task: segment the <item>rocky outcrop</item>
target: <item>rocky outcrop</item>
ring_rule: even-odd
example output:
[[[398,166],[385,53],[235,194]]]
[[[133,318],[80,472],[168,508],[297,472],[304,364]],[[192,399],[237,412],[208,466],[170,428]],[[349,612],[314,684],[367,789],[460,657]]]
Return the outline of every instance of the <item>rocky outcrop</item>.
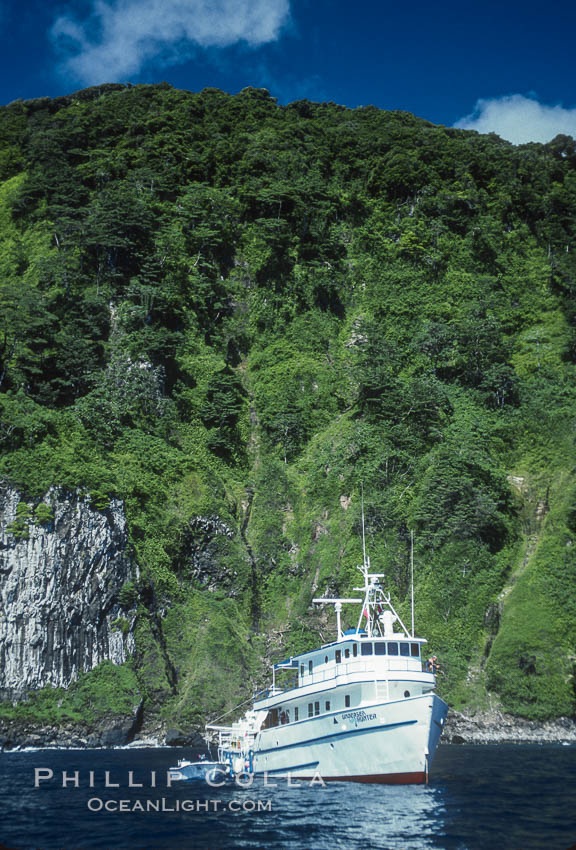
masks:
[[[91,669],[105,659],[120,665],[133,649],[133,640],[129,625],[129,614],[119,605],[119,591],[128,581],[136,577],[136,566],[128,554],[126,522],[122,502],[113,499],[105,510],[93,510],[86,495],[50,490],[39,506],[27,503],[19,492],[7,485],[0,485],[0,698],[22,698],[28,691],[49,685],[67,687],[81,671]],[[126,618],[119,624],[118,617]]]
[[[156,716],[146,718],[143,699],[130,715],[120,716],[112,714],[81,724],[67,720],[62,723],[42,723],[33,720],[13,719],[0,717],[0,752],[32,747],[43,748],[103,748],[132,746],[138,747],[191,746],[202,748],[206,747],[202,729],[189,724],[184,726],[172,727]]]
[[[187,574],[195,579],[202,587],[211,591],[223,588],[230,590],[236,575],[224,565],[219,555],[223,540],[231,540],[234,536],[234,531],[216,515],[214,516],[196,516],[189,524],[184,547],[183,560]],[[232,589],[231,595],[236,595]]]
[[[496,743],[545,743],[576,742],[576,721],[572,718],[560,718],[543,722],[527,720],[495,710],[479,712],[473,715],[467,715],[450,709],[442,736],[442,742],[458,744],[471,743],[475,744]]]
[[[136,710],[133,716],[124,717],[112,716],[100,719],[89,725],[76,725],[69,723],[61,725],[0,718],[0,751],[30,747],[49,748],[103,748],[125,746],[133,742],[139,730],[142,717],[142,703]],[[159,742],[154,741],[155,746]]]

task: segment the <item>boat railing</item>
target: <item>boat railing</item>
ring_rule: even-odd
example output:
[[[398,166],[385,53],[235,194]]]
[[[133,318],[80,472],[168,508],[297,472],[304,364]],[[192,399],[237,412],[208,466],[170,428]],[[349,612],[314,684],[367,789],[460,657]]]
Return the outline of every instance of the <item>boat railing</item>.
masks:
[[[275,686],[274,688],[266,689],[254,694],[254,700],[260,700],[268,698],[268,697],[277,695],[296,689],[301,686],[296,679],[288,684],[284,685],[281,687]]]
[[[421,663],[419,659],[396,657],[376,657],[372,656],[367,660],[357,659],[349,662],[343,661],[336,665],[331,665],[325,669],[317,669],[312,672],[303,675],[299,683],[290,685],[281,689],[277,687],[260,693],[254,697],[259,701],[269,697],[291,692],[295,689],[327,682],[336,682],[343,677],[353,674],[367,674],[372,678],[385,679],[394,676],[399,673],[413,673],[431,675],[426,669],[426,665]]]
[[[220,729],[218,732],[218,738],[217,745],[219,750],[237,752],[252,749],[256,735],[256,730],[246,730],[229,728],[228,730]]]
[[[367,672],[374,673],[374,663],[358,661],[349,663],[342,663],[328,670],[321,670],[315,671],[304,678],[303,684],[315,684],[336,679],[344,675],[348,675],[352,673],[363,673]]]
[[[359,660],[348,662],[344,662],[326,669],[315,670],[312,674],[305,674],[299,686],[304,686],[308,684],[316,684],[336,679],[342,676],[357,673],[379,674],[383,672],[395,673],[400,672],[421,672],[419,662],[417,668],[412,659],[396,658],[391,659],[387,657],[379,658],[377,662],[372,658],[366,661]]]

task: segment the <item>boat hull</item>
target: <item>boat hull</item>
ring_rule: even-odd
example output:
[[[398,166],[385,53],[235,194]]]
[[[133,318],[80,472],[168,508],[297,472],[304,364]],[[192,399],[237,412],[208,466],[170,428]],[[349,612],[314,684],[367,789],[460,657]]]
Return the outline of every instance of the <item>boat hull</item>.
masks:
[[[319,776],[325,781],[346,781],[394,784],[422,784],[427,781],[428,773],[442,730],[448,709],[447,704],[434,693],[408,699],[391,701],[330,713],[262,731],[255,743],[254,758],[254,771],[269,777],[290,775],[294,779],[311,779]]]
[[[343,781],[372,784],[427,784],[427,772],[413,772],[411,773],[385,774],[378,774],[351,776],[322,776],[323,782]],[[319,781],[318,776],[314,777],[313,776],[307,777],[297,777],[302,781],[307,780],[311,782],[315,781]]]

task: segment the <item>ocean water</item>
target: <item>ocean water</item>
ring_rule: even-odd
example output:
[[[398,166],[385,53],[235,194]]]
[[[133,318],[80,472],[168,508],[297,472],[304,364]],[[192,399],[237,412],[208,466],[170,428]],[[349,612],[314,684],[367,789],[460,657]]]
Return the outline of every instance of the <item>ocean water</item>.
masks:
[[[276,787],[265,786],[259,778],[248,789],[231,786],[215,789],[193,783],[178,783],[166,788],[166,770],[181,757],[195,757],[193,750],[139,749],[83,751],[42,750],[0,754],[0,850],[241,850],[423,850],[429,848],[456,850],[576,850],[576,745],[440,745],[428,786],[395,786],[330,783],[324,788],[306,783],[294,788],[278,778]],[[45,771],[38,777],[54,777],[39,780],[39,787],[34,787],[36,768]]]

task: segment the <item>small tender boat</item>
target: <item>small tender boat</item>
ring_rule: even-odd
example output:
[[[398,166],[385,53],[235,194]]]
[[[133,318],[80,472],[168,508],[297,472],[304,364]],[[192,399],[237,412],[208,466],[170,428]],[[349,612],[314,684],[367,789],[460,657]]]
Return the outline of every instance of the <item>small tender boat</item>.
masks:
[[[220,785],[228,779],[230,772],[229,765],[222,762],[209,760],[204,756],[199,756],[199,760],[194,762],[186,759],[180,759],[177,765],[169,768],[172,781],[203,781]]]

